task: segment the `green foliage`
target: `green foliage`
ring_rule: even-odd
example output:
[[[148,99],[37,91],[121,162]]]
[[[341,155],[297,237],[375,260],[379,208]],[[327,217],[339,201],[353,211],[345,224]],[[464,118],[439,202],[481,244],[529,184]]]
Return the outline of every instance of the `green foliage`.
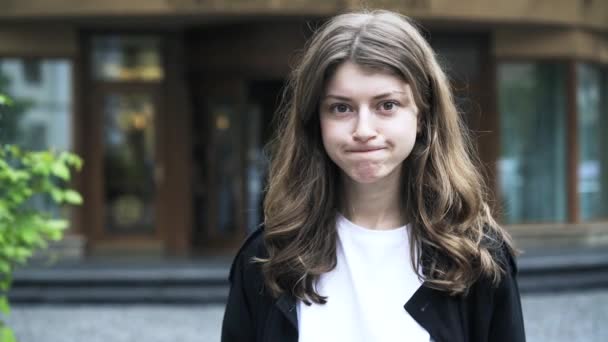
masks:
[[[25,262],[33,255],[36,250],[46,247],[48,242],[61,239],[68,224],[67,220],[54,218],[52,214],[33,208],[32,201],[35,197],[51,198],[54,203],[60,204],[80,205],[83,201],[79,193],[69,188],[69,183],[72,169],[80,170],[82,166],[82,160],[76,155],[66,152],[44,151],[23,151],[15,145],[0,145],[0,317],[10,315],[10,307],[7,298],[7,293],[10,288],[14,267]],[[0,319],[0,341],[15,341],[14,337],[9,327]]]
[[[0,105],[4,105],[9,106],[13,104],[12,100],[8,97],[2,94],[0,94]]]
[[[10,328],[6,326],[0,321],[0,341],[3,342],[16,342],[15,336]]]

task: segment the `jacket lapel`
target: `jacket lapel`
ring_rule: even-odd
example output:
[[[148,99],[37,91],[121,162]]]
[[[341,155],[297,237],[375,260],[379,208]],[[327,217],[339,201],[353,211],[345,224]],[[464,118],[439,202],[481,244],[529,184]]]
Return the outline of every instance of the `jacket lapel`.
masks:
[[[428,287],[425,281],[409,300],[405,303],[404,308],[422,327],[428,331],[432,339],[437,342],[458,342],[463,341],[462,331],[460,325],[460,315],[457,308],[457,305],[453,305],[458,299],[438,290]]]
[[[290,295],[283,293],[277,300],[275,304],[297,331],[298,325],[297,318],[296,301],[294,297]]]

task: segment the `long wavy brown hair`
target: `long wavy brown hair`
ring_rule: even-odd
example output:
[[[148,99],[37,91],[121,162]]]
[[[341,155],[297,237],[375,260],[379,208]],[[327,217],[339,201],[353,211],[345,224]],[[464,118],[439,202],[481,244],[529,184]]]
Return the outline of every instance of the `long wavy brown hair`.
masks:
[[[342,209],[341,173],[325,152],[320,131],[319,106],[326,82],[341,63],[350,61],[362,67],[389,72],[400,77],[411,86],[419,110],[421,130],[411,153],[402,164],[402,205],[405,216],[410,224],[411,258],[414,268],[426,285],[454,295],[464,293],[480,277],[484,275],[497,284],[505,272],[495,253],[505,244],[509,252],[514,253],[510,237],[494,220],[488,205],[488,191],[479,170],[480,164],[467,130],[454,103],[448,80],[437,61],[434,52],[410,19],[389,11],[367,11],[338,15],[321,26],[307,43],[299,63],[290,76],[279,112],[279,125],[276,137],[270,144],[271,158],[268,186],[264,204],[264,242],[268,253],[267,257],[254,259],[261,264],[266,286],[274,297],[286,292],[306,302],[325,303],[327,299],[316,291],[315,284],[320,275],[336,267],[336,216]]]

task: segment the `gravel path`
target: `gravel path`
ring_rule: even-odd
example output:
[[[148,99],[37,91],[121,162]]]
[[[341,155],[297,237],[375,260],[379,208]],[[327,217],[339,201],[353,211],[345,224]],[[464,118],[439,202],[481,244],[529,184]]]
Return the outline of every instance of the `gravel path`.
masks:
[[[46,305],[22,305],[13,307],[13,313],[9,320],[20,342],[130,342],[135,341],[158,342],[174,341],[185,342],[219,342],[219,331],[224,307],[215,305],[200,306],[139,305],[66,306]],[[608,341],[608,289],[590,292],[528,295],[522,297],[528,342],[573,342],[578,341],[593,342]]]

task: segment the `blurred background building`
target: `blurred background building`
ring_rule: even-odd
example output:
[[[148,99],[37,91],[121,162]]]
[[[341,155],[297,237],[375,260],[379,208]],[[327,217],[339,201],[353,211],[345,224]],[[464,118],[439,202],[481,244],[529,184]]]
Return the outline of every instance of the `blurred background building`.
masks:
[[[261,202],[267,163],[262,150],[273,131],[273,118],[287,75],[306,39],[327,17],[343,11],[360,9],[360,1],[338,0],[103,0],[1,0],[0,5],[0,91],[14,98],[16,103],[0,120],[0,141],[35,148],[70,149],[84,158],[85,166],[74,182],[85,198],[84,206],[71,210],[71,230],[57,249],[70,256],[205,256],[230,255],[261,218]],[[522,248],[559,244],[608,245],[608,13],[608,0],[460,0],[382,0],[365,2],[369,8],[383,7],[416,18],[451,78],[461,112],[474,134],[502,223],[513,233]]]

